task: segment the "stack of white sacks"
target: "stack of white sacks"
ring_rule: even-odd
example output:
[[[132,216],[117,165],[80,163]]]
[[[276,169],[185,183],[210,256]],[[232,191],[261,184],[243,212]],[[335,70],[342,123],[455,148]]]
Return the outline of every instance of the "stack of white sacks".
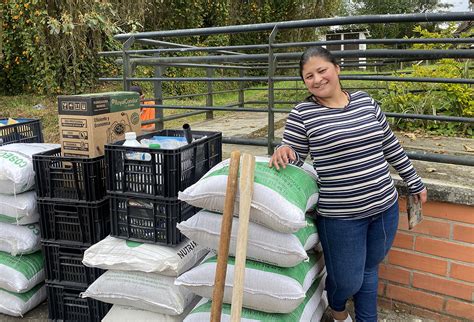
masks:
[[[318,198],[317,175],[311,166],[305,165],[301,168],[290,165],[279,171],[268,167],[268,158],[257,157],[256,162],[254,192],[251,205],[243,300],[242,318],[246,321],[320,321],[328,303],[323,294],[325,278],[324,261],[314,221],[305,214],[314,208]],[[218,253],[222,215],[225,197],[229,160],[226,160],[213,168],[198,182],[179,194],[179,199],[198,207],[206,209],[178,225],[181,232],[190,239]],[[211,303],[217,260],[211,252],[200,265],[181,275],[176,280],[176,285],[184,287],[203,298],[183,321],[206,321],[210,319]],[[222,320],[229,320],[232,291],[234,257],[229,257],[225,284]],[[235,256],[238,226],[238,218],[233,219],[229,254]],[[239,198],[237,194],[234,211],[238,212]]]
[[[192,292],[181,286],[175,285],[176,277],[194,267],[208,252],[204,247],[200,246],[194,241],[186,240],[175,246],[165,246],[129,241],[109,236],[85,251],[83,259],[83,264],[89,267],[94,267],[108,270],[103,274],[80,296],[91,298],[114,305],[102,321],[182,321],[199,299]]]
[[[15,143],[0,147],[0,313],[15,316],[21,316],[38,305],[46,299],[44,264],[40,240],[39,216],[36,205],[36,195],[33,190],[35,179],[31,155],[60,147],[55,144],[31,143]]]

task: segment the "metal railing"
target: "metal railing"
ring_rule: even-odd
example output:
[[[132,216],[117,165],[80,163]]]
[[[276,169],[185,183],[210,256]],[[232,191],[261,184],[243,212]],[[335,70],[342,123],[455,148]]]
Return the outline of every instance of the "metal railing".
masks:
[[[248,139],[225,137],[223,143],[258,145],[268,147],[269,154],[276,144],[274,113],[288,113],[290,109],[278,108],[274,105],[294,105],[294,101],[276,99],[275,92],[283,90],[274,84],[284,81],[300,81],[299,76],[287,76],[294,69],[293,75],[297,75],[298,63],[302,51],[294,52],[295,48],[304,48],[315,45],[394,45],[440,43],[466,45],[466,49],[423,50],[401,49],[373,49],[332,51],[340,61],[343,68],[374,68],[375,75],[351,75],[342,73],[341,80],[352,80],[388,83],[392,82],[474,84],[474,80],[470,78],[457,78],[401,77],[379,73],[378,68],[391,64],[426,60],[433,61],[443,58],[466,59],[474,59],[473,38],[391,39],[356,39],[278,43],[275,38],[279,32],[293,29],[308,28],[318,29],[324,27],[382,23],[470,21],[474,19],[474,12],[461,12],[457,13],[435,13],[396,15],[371,15],[281,22],[205,28],[146,32],[115,35],[116,39],[123,41],[122,51],[103,52],[99,54],[118,57],[117,63],[122,65],[122,75],[118,77],[104,77],[99,80],[123,82],[123,89],[129,89],[132,83],[153,82],[155,104],[144,107],[156,107],[155,119],[144,124],[155,123],[158,129],[163,127],[163,122],[206,112],[206,118],[213,118],[213,111],[238,111],[268,113],[268,131],[266,139]],[[240,33],[264,32],[268,35],[268,43],[231,46],[199,47],[166,41],[164,39],[194,36]],[[206,90],[201,93],[188,93],[184,95],[163,96],[163,82],[206,82]],[[410,157],[414,159],[470,165],[474,165],[474,158],[460,155],[452,156],[407,151]],[[386,113],[388,117],[430,120],[446,122],[457,122],[474,123],[474,118],[394,113]],[[166,69],[170,67],[205,70],[205,76],[185,77],[164,77]],[[206,99],[206,106],[177,105],[163,104],[164,100],[198,97],[203,95]],[[255,84],[266,84],[268,100],[245,100],[245,92],[251,90],[263,90]],[[214,106],[214,95],[236,92],[238,97],[237,102],[221,106]],[[154,75],[150,77],[138,77],[133,75],[138,66],[154,66]],[[237,89],[214,90],[213,84],[219,82],[237,82]],[[163,109],[191,110],[182,114],[169,116],[163,116]],[[248,76],[249,71],[266,71],[265,76]],[[226,76],[215,77],[216,69],[229,71]],[[284,87],[285,90],[299,91],[306,90],[301,87]],[[153,48],[131,49],[136,44]],[[231,72],[238,73],[238,76],[228,76]],[[266,104],[266,108],[251,106]]]

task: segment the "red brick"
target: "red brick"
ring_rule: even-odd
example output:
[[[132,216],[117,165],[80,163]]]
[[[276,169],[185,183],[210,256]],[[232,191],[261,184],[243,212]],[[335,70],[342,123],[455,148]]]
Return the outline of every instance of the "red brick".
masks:
[[[463,205],[441,202],[434,201],[430,201],[423,205],[423,215],[427,216],[446,219],[456,221],[467,223],[474,224],[474,206]]]
[[[392,264],[421,271],[427,272],[439,275],[446,276],[448,263],[444,260],[433,258],[419,254],[393,249],[388,253],[388,262]]]
[[[394,241],[393,246],[406,249],[413,250],[414,244],[414,236],[409,235],[409,234],[398,231],[395,237]]]
[[[450,299],[448,299],[446,303],[446,312],[455,316],[461,317],[469,320],[472,321],[474,320],[474,304]]]
[[[450,277],[457,279],[466,281],[474,283],[474,266],[472,265],[464,265],[456,263],[451,263],[451,268]]]
[[[398,215],[400,216],[399,217],[398,230],[402,230],[407,231],[408,229],[408,222],[407,215],[402,213]]]
[[[438,240],[420,236],[416,238],[415,245],[415,251],[417,251],[429,254],[438,256],[457,260],[472,263],[474,263],[474,245],[463,245],[458,243]]]
[[[378,287],[378,295],[384,295],[385,289],[386,284],[382,282],[379,282]]]
[[[474,243],[474,226],[470,225],[459,225],[455,224],[454,226],[453,224],[453,239],[470,243]]]
[[[450,233],[450,225],[448,222],[444,222],[432,220],[425,218],[422,222],[417,225],[416,225],[412,231],[417,233],[438,237],[445,238],[449,239]]]
[[[416,233],[428,235],[437,237],[446,238],[448,239],[450,235],[450,222],[445,222],[433,220],[425,217],[422,222],[417,225],[411,230],[409,230],[408,225],[408,219],[406,214],[400,214],[399,219],[399,223],[398,228],[399,230],[415,232]]]
[[[410,283],[410,271],[390,265],[382,264],[380,264],[379,271],[379,278],[399,283],[409,285]]]
[[[406,197],[399,197],[398,203],[399,205],[399,212],[404,213],[408,212],[407,211],[406,202]]]
[[[403,302],[408,303],[426,308],[432,310],[437,311],[441,311],[443,306],[443,297],[438,296],[425,293],[421,291],[411,289],[404,287],[391,284],[388,283],[386,291],[387,297]]]
[[[413,275],[413,287],[419,288],[434,292],[441,294],[450,296],[455,297],[466,300],[471,300],[474,290],[474,286],[470,286],[465,283],[458,282],[449,280],[443,278],[435,277],[427,275],[414,272]]]

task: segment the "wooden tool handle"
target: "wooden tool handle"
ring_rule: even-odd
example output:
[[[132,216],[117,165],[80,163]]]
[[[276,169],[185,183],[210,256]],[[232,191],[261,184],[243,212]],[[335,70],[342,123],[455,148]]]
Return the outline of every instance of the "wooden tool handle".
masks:
[[[247,249],[248,233],[249,217],[253,192],[255,165],[255,157],[252,155],[243,153],[240,175],[239,196],[240,200],[239,207],[239,222],[234,270],[234,275],[232,299],[231,312],[231,322],[239,322],[241,318],[243,295],[246,257]]]
[[[232,151],[230,160],[228,177],[227,181],[225,201],[224,206],[224,210],[222,218],[221,231],[219,249],[217,259],[217,265],[215,275],[215,280],[212,299],[211,314],[211,322],[219,322],[221,319],[221,314],[224,291],[225,282],[230,239],[231,235],[232,223],[234,208],[235,198],[237,190],[237,181],[240,162],[240,151]]]

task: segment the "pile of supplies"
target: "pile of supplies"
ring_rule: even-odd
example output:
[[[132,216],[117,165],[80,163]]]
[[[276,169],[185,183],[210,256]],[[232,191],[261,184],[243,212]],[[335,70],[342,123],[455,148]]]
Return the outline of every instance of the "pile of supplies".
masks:
[[[57,148],[56,144],[28,143],[15,143],[0,146],[0,294],[0,313],[15,316],[22,316],[46,299],[44,256],[41,251],[39,217],[37,206],[37,198],[34,190],[35,176],[32,159],[33,154]]]
[[[291,165],[279,171],[268,167],[269,158],[257,157],[255,170],[254,189],[251,205],[244,287],[242,317],[249,320],[262,321],[280,320],[291,321],[319,321],[328,304],[323,294],[325,279],[325,269],[324,260],[315,225],[312,218],[306,214],[315,208],[318,196],[315,171],[311,166],[305,165],[301,168]],[[190,239],[218,254],[219,238],[229,165],[228,159],[213,168],[199,181],[190,187],[179,193],[180,200],[204,209],[191,218],[178,224],[180,231]],[[211,299],[213,291],[217,260],[215,253],[210,253],[201,264],[178,277],[176,283],[203,297],[184,321],[202,321],[210,319]],[[222,317],[226,321],[230,316],[230,307],[232,292],[234,256],[236,252],[238,218],[234,217],[233,222],[230,243],[228,264],[224,291]],[[238,206],[234,206],[234,216],[238,216]],[[235,199],[239,203],[239,195]]]

